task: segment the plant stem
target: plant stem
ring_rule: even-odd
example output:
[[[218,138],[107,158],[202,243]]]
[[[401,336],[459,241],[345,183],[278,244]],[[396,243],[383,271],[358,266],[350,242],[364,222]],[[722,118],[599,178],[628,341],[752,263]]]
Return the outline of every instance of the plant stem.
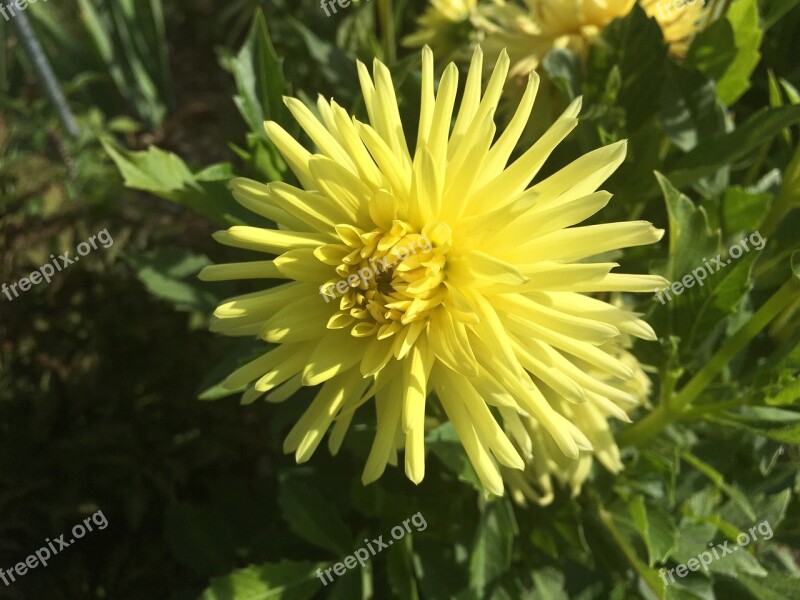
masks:
[[[792,276],[750,319],[750,320],[722,345],[710,361],[701,368],[684,388],[678,393],[672,406],[674,410],[678,412],[695,400],[708,385],[747,344],[779,314],[793,299],[800,289],[796,278]]]
[[[664,587],[661,583],[658,575],[656,571],[648,567],[637,555],[635,551],[616,527],[611,514],[601,505],[598,499],[596,508],[598,516],[601,522],[633,568],[637,572],[652,591],[660,598],[664,598]]]
[[[694,401],[723,370],[735,356],[789,304],[793,301],[800,290],[800,282],[793,275],[735,334],[726,340],[713,356],[674,397],[662,397],[660,404],[649,414],[639,422],[625,430],[618,437],[618,444],[623,445],[640,445],[659,431],[680,417],[684,409]]]
[[[378,16],[383,36],[384,48],[386,56],[386,60],[392,63],[396,60],[395,28],[393,4],[393,0],[378,0],[377,3]]]
[[[769,237],[774,231],[785,215],[792,209],[793,205],[800,203],[800,191],[797,190],[800,185],[800,146],[798,146],[783,175],[783,181],[778,196],[760,228],[760,231],[763,236]]]

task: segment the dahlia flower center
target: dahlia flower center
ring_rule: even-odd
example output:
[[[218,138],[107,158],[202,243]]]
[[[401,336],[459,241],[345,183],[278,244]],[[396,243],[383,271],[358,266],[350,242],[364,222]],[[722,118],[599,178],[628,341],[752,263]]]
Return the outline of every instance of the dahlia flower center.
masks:
[[[334,289],[339,291],[339,308],[327,323],[330,329],[350,328],[354,337],[377,335],[380,340],[389,337],[415,322],[419,328],[426,323],[431,310],[443,302],[446,256],[450,248],[450,228],[441,223],[420,232],[403,220],[395,219],[388,229],[378,227],[368,232],[347,224],[336,227],[341,241],[339,252],[342,258],[335,270],[338,279],[328,281],[323,287],[332,295]],[[430,238],[426,231],[435,232]]]

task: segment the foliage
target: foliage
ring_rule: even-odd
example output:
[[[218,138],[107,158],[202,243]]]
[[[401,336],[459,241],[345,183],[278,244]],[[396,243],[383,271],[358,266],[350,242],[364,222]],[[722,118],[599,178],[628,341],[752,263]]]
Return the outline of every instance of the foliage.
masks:
[[[282,453],[282,440],[312,396],[303,388],[288,403],[242,405],[219,385],[232,368],[253,357],[253,340],[220,340],[206,331],[209,312],[222,298],[251,289],[200,282],[195,276],[206,263],[239,260],[211,243],[210,232],[235,223],[257,224],[233,200],[225,185],[232,176],[291,181],[293,176],[263,131],[262,120],[273,119],[298,136],[280,97],[290,93],[311,104],[319,91],[364,118],[353,60],[390,59],[402,110],[413,112],[419,95],[418,54],[397,48],[424,2],[360,1],[328,18],[316,4],[184,1],[162,9],[161,3],[74,1],[56,9],[42,2],[31,8],[32,19],[79,119],[81,139],[64,139],[5,23],[0,46],[0,282],[12,282],[106,226],[116,243],[10,303],[0,295],[0,567],[6,569],[101,507],[110,525],[3,591],[11,598],[69,598],[247,600],[272,598],[533,599],[792,599],[798,597],[800,422],[800,210],[800,69],[794,59],[800,2],[792,0],[734,0],[695,37],[684,60],[668,54],[659,26],[639,8],[608,25],[584,59],[567,49],[552,50],[540,67],[563,103],[584,96],[580,124],[541,175],[602,144],[629,139],[628,157],[606,187],[615,194],[604,220],[647,219],[669,231],[662,243],[614,257],[628,272],[653,272],[676,281],[756,231],[768,241],[662,305],[655,297],[637,300],[660,341],[637,343],[632,352],[650,368],[655,394],[618,437],[626,469],[616,477],[595,466],[579,497],[561,489],[548,507],[485,497],[449,426],[427,432],[427,477],[417,488],[395,470],[364,488],[357,475],[370,442],[369,419],[358,422],[336,458],[321,452],[301,466]],[[324,588],[316,575],[419,511],[427,525]],[[671,569],[767,520],[773,533],[665,587],[659,568]]]

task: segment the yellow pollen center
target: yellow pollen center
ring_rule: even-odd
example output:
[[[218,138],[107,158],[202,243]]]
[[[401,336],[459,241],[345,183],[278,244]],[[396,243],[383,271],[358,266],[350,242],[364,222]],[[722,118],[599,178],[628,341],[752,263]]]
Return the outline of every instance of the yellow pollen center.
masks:
[[[337,228],[342,243],[336,247],[342,257],[336,269],[337,277],[325,283],[322,288],[333,291],[338,284],[339,288],[336,293],[340,307],[327,323],[330,329],[350,328],[352,336],[363,337],[375,334],[380,339],[388,338],[413,323],[425,324],[431,310],[443,302],[446,256],[450,248],[449,239],[443,243],[434,243],[425,232],[417,232],[406,221],[394,220],[390,229],[365,231],[349,225]],[[441,242],[443,234],[449,238],[449,227],[441,223],[428,229],[437,235],[430,236]]]

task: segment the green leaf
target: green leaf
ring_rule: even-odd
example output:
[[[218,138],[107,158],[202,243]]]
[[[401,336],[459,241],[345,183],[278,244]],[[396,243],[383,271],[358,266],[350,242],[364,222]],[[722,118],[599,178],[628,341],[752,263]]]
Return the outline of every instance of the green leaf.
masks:
[[[651,321],[653,326],[664,335],[671,335],[680,338],[678,350],[686,366],[701,363],[709,356],[729,319],[740,311],[742,302],[752,286],[751,275],[752,268],[760,253],[754,242],[740,240],[735,244],[740,252],[739,259],[727,258],[720,250],[720,230],[709,230],[707,215],[703,207],[694,205],[689,198],[679,192],[668,179],[658,174],[656,176],[665,197],[669,219],[669,260],[659,271],[670,281],[680,283],[681,287],[669,288],[656,293],[656,310]]]
[[[744,547],[740,547],[735,541],[727,540],[727,548],[733,552],[727,552],[717,546],[725,546],[725,541],[713,541],[717,529],[714,524],[706,522],[696,523],[686,520],[678,529],[678,544],[671,558],[677,563],[686,565],[691,560],[697,561],[698,556],[707,552],[705,562],[710,563],[707,569],[711,572],[735,577],[741,574],[763,575],[767,572],[750,553]],[[700,574],[706,574],[701,563],[698,567]]]
[[[561,48],[556,48],[547,53],[542,63],[542,67],[546,72],[549,77],[561,90],[567,98],[572,99],[580,95],[582,85],[581,78],[581,61],[577,54],[569,49]]]
[[[181,204],[218,223],[230,225],[261,220],[237,204],[232,197],[226,186],[229,170],[225,165],[216,165],[207,168],[199,173],[199,180],[176,154],[152,146],[146,151],[133,152],[118,147],[111,141],[107,139],[102,141],[104,148],[114,161],[123,177],[127,187],[152,193],[162,198]]]
[[[740,584],[752,593],[753,597],[759,600],[796,600],[797,596],[797,591],[800,586],[800,577],[774,571],[766,573],[766,576],[757,578],[744,574],[739,575],[738,580]]]
[[[708,226],[708,219],[704,209],[696,205],[673,185],[670,180],[659,173],[655,174],[665,199],[669,221],[669,260],[664,276],[671,281],[679,280],[693,269],[702,264],[702,257],[710,257],[718,252],[720,245],[719,231],[711,231]]]
[[[723,231],[726,236],[755,229],[761,224],[769,209],[773,194],[765,193],[756,193],[748,191],[739,186],[733,186],[725,190],[722,200],[722,221]]]
[[[749,537],[754,538],[753,542],[758,541],[767,541],[773,537],[774,532],[786,518],[787,510],[792,499],[792,489],[785,489],[778,493],[766,495],[761,494],[751,496],[751,501],[754,511],[758,515],[757,524],[747,516],[736,503],[730,501],[718,511],[720,517],[729,523],[733,523],[737,529],[732,537],[740,532],[747,533]],[[760,527],[766,523],[768,529],[765,533]]]
[[[800,423],[800,412],[766,406],[743,406],[734,418],[742,422],[750,424],[757,427],[764,427]]]
[[[353,90],[353,82],[357,82],[357,73],[354,61],[348,57],[334,44],[318,36],[303,23],[292,17],[288,17],[286,21],[300,35],[316,65],[319,75],[331,85],[337,98],[347,98],[354,97]]]
[[[670,515],[658,507],[647,507],[643,496],[637,495],[629,501],[628,506],[637,529],[644,542],[648,552],[649,567],[653,567],[657,563],[664,562],[675,546],[677,528]]]
[[[634,132],[659,111],[660,96],[667,50],[660,27],[655,19],[648,16],[637,2],[627,16],[612,21],[603,31],[600,42],[592,45],[588,61],[590,72],[608,74],[609,78],[618,77],[613,73],[618,72],[620,86],[616,98],[618,105],[625,109],[627,132]]]
[[[193,181],[193,174],[179,157],[173,153],[151,146],[147,151],[135,152],[130,152],[115,146],[109,140],[103,140],[103,147],[115,162],[124,178],[125,185],[132,188],[151,192],[159,194],[180,189]]]
[[[681,458],[702,473],[712,481],[714,485],[727,495],[751,520],[756,520],[757,517],[753,508],[746,495],[739,489],[725,482],[724,476],[710,465],[706,463],[690,452],[685,451],[681,453]]]
[[[800,106],[785,106],[777,108],[764,108],[757,112],[732,132],[717,135],[701,143],[691,151],[671,162],[667,176],[676,188],[682,188],[694,182],[698,179],[712,174],[716,171],[751,154],[762,145],[776,136],[784,129],[800,121]]]
[[[682,67],[667,60],[666,77],[662,91],[661,116],[665,131],[672,141],[683,151],[689,151],[701,141],[723,132],[725,120],[723,110],[717,103],[714,84],[699,72]]]
[[[411,536],[406,536],[398,543],[391,546],[388,551],[387,566],[389,582],[392,590],[392,597],[402,600],[419,600],[419,593],[413,567],[413,554],[411,546],[412,540]]]
[[[740,98],[750,87],[750,77],[758,64],[761,56],[759,50],[763,34],[759,24],[758,5],[757,0],[735,0],[728,10],[727,19],[731,22],[737,52],[736,56],[717,83],[717,93],[720,100],[723,104],[730,106]]]
[[[278,501],[285,519],[293,532],[315,546],[328,550],[338,557],[350,554],[354,546],[353,538],[339,513],[334,506],[323,498],[317,490],[307,484],[292,477],[285,477],[281,483]]]
[[[673,570],[672,577],[675,579],[674,584],[669,578],[670,584],[666,590],[665,600],[713,600],[715,596],[712,588],[712,584],[708,579],[692,578],[681,579]],[[670,577],[666,573],[664,577]]]
[[[510,568],[514,538],[518,532],[512,507],[508,498],[503,498],[486,505],[482,513],[470,559],[470,589],[480,597],[484,597],[492,582],[496,581]]]
[[[783,443],[800,445],[800,424],[794,424],[787,427],[778,429],[773,429],[762,431],[763,434],[776,441]]]
[[[694,68],[705,74],[709,79],[718,80],[725,72],[735,59],[737,52],[733,28],[730,22],[724,17],[713,22],[695,36],[689,48],[684,62],[685,66]]]
[[[211,586],[204,591],[198,600],[306,600],[313,597],[323,584],[314,572],[325,565],[306,562],[284,560],[278,563],[268,563],[239,570],[225,577],[212,579]]]
[[[797,403],[800,398],[800,377],[797,378],[781,389],[775,394],[764,399],[766,403],[772,406],[787,406]]]
[[[235,79],[238,94],[234,98],[235,103],[251,130],[265,141],[267,140],[263,125],[266,120],[273,120],[284,126],[289,125],[288,112],[281,98],[289,92],[282,70],[282,61],[274,50],[263,11],[259,9],[256,13],[248,35],[240,51],[230,64]]]
[[[569,600],[569,596],[566,591],[564,574],[560,571],[552,567],[547,567],[535,570],[532,574],[532,579],[536,589],[537,594],[535,598],[554,600]]]
[[[207,314],[219,303],[220,297],[216,295],[210,286],[198,280],[195,275],[211,262],[206,256],[195,255],[179,248],[169,247],[142,254],[128,254],[124,257],[137,271],[137,275],[150,294],[171,304],[178,310],[183,311],[197,310]]]
[[[159,127],[166,113],[171,94],[167,52],[167,42],[161,1],[135,2],[131,0],[119,0],[115,2],[100,2],[89,0],[77,0],[80,8],[79,14],[99,56],[104,64],[120,94],[128,100],[141,118],[145,119],[153,127]]]

